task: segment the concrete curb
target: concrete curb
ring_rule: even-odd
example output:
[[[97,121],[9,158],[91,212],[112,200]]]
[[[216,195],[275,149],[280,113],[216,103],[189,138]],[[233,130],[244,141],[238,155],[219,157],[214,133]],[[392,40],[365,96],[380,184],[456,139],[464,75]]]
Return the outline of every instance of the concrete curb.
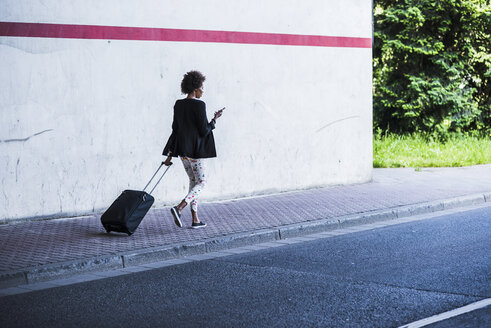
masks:
[[[386,221],[439,211],[491,202],[491,192],[463,196],[442,200],[421,203],[333,218],[313,220],[295,224],[254,231],[232,234],[199,241],[186,242],[116,254],[26,268],[19,270],[0,273],[0,289],[63,278],[83,273],[124,268],[161,261],[180,258],[244,246],[296,237],[364,224]]]

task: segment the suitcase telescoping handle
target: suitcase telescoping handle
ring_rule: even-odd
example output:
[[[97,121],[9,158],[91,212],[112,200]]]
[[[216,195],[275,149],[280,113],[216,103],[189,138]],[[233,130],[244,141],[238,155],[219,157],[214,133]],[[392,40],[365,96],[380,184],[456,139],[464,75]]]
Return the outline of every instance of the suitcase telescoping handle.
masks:
[[[159,179],[155,185],[149,193],[150,194],[151,194],[160,182],[166,173],[169,169],[172,164],[171,162],[171,165],[169,165]],[[149,186],[151,182],[160,170],[164,164],[164,162],[162,162],[157,170],[152,177],[143,190],[144,191]]]

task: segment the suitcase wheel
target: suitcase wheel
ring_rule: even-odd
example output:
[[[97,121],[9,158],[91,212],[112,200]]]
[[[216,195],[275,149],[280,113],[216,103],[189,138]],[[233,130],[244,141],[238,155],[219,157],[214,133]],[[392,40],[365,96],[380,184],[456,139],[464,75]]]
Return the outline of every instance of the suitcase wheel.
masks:
[[[108,228],[105,228],[107,234],[108,232],[108,234],[112,231]]]
[[[133,234],[131,232],[127,232],[128,236],[131,236]]]

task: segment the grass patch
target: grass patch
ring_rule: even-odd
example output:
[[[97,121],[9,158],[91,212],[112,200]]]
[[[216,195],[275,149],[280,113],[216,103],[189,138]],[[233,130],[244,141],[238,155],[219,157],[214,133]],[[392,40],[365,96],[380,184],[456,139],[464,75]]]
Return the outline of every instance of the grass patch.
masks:
[[[402,167],[456,167],[491,163],[491,138],[480,138],[469,136],[462,136],[450,137],[446,142],[430,139],[418,134],[408,135],[397,135],[389,134],[387,135],[375,135],[373,145],[373,168]]]

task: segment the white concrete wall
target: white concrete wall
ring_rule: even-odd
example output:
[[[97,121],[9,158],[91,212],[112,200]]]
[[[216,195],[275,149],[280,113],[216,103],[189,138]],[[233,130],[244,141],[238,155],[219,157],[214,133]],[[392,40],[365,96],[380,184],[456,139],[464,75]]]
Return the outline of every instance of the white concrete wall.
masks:
[[[0,219],[6,220],[31,217],[77,215],[103,211],[124,188],[141,189],[162,160],[161,151],[171,131],[172,108],[176,99],[181,98],[180,82],[185,71],[197,68],[206,75],[204,100],[207,104],[209,119],[220,107],[227,107],[214,132],[219,158],[209,160],[209,184],[203,195],[203,201],[329,185],[365,182],[371,179],[372,156],[371,49],[183,42],[91,40],[14,37],[0,37]],[[359,37],[371,38],[371,1],[361,0],[233,0],[186,1],[156,0],[79,0],[67,2],[54,0],[0,0],[0,21],[196,29]],[[154,194],[157,207],[175,203],[186,194],[187,176],[177,161]]]

